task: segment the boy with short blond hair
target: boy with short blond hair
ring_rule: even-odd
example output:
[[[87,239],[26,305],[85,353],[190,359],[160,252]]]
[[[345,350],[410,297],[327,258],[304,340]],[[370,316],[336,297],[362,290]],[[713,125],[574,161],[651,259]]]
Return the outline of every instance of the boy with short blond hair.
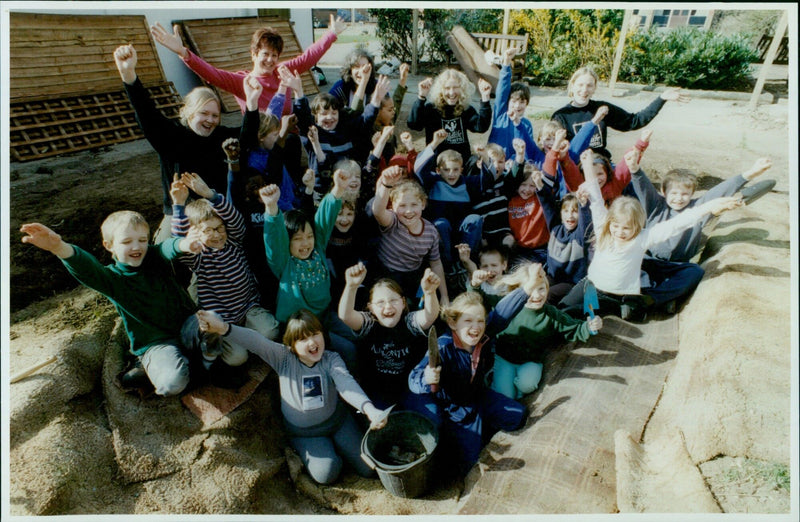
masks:
[[[130,211],[119,211],[108,216],[101,226],[104,248],[112,254],[114,263],[103,266],[94,256],[78,247],[63,241],[60,235],[42,224],[34,223],[23,224],[20,230],[25,234],[21,242],[34,245],[59,257],[69,273],[82,284],[106,296],[116,308],[121,317],[130,342],[130,351],[141,363],[141,369],[135,369],[138,376],[143,372],[152,384],[157,395],[170,396],[181,393],[189,383],[191,361],[186,357],[196,355],[200,350],[214,352],[218,348],[219,337],[190,328],[197,307],[173,275],[170,261],[186,253],[199,251],[203,245],[189,238],[171,238],[151,248],[148,243],[149,227],[145,219],[138,213]],[[143,383],[135,379],[137,387]],[[146,255],[152,248],[153,254]]]

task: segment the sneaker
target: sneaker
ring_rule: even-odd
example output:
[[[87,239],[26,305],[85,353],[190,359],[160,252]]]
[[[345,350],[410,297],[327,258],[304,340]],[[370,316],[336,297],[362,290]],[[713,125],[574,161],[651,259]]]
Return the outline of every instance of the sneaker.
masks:
[[[771,180],[763,180],[743,188],[740,192],[741,195],[745,204],[748,205],[755,201],[773,189],[776,184],[776,180]]]

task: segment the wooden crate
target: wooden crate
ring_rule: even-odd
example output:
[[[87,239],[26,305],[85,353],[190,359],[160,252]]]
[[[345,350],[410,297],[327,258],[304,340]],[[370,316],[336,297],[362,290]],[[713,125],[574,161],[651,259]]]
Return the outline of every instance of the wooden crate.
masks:
[[[94,148],[141,138],[142,134],[136,122],[133,110],[125,95],[112,53],[119,45],[130,43],[136,47],[138,59],[137,74],[167,117],[175,117],[181,102],[180,97],[172,84],[166,80],[144,16],[65,15],[11,12],[9,28],[9,103],[9,121],[10,153],[12,161],[23,161]]]
[[[280,58],[284,61],[299,56],[303,52],[290,21],[276,17],[243,17],[177,21],[183,32],[186,46],[211,65],[223,70],[231,71],[252,70],[252,58],[250,52],[250,41],[253,33],[261,27],[269,26],[279,32],[283,39],[284,45]],[[233,95],[209,85],[216,90],[223,102],[223,111],[228,112],[240,110]],[[320,91],[309,71],[302,73],[304,91],[307,96],[315,94]]]

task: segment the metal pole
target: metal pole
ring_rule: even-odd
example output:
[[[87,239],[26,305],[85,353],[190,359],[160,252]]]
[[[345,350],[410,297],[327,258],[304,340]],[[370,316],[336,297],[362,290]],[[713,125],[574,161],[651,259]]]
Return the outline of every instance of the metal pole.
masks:
[[[788,25],[788,10],[786,10],[779,21],[771,43],[760,70],[759,76],[751,97],[749,105],[749,109],[754,110],[757,106],[759,97],[762,91],[767,75],[777,53],[781,41]]]
[[[419,13],[418,9],[414,8],[412,11],[412,55],[411,74],[416,76],[418,68],[418,53],[417,49],[418,35]]]
[[[621,61],[626,37],[632,13],[632,10],[625,10],[624,16],[616,50],[612,73],[609,82],[609,89],[613,92],[621,63]]]

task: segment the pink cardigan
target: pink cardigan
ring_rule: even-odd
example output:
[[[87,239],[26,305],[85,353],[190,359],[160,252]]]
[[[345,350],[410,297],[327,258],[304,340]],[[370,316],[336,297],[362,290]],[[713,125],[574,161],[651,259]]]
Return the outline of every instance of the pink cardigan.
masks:
[[[200,77],[212,85],[233,94],[243,113],[245,112],[246,106],[243,81],[250,71],[243,71],[231,72],[219,69],[209,64],[188,49],[187,57],[183,59],[185,64]],[[320,40],[314,43],[300,55],[280,64],[288,67],[290,71],[305,72],[317,63],[337,38],[335,31],[328,31]],[[280,82],[276,67],[271,74],[257,77],[263,88],[259,101],[259,111],[266,111],[270,101],[278,89]],[[287,95],[283,110],[284,115],[292,112],[292,97]]]

